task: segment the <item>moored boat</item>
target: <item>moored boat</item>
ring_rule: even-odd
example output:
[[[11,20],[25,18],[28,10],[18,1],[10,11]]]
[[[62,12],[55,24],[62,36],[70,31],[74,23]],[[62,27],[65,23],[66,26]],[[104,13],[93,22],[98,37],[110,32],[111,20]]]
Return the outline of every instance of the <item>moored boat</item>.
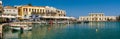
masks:
[[[84,21],[84,23],[89,23],[89,21]]]
[[[14,30],[31,30],[33,28],[31,26],[19,24],[10,24],[11,27],[10,28]]]

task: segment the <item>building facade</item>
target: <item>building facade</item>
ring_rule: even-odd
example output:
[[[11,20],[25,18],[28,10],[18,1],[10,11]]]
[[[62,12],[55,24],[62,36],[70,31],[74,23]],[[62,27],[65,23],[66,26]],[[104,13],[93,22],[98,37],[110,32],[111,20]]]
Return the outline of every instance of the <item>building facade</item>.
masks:
[[[19,19],[29,19],[31,15],[46,16],[66,16],[65,11],[57,9],[53,7],[45,6],[31,6],[27,5],[25,6],[17,6],[19,7],[15,6],[18,8],[18,13],[19,11],[18,15],[23,16]]]
[[[0,1],[0,13],[1,15],[3,11],[2,2],[3,1]]]
[[[63,10],[57,9],[53,7],[45,6],[46,12],[46,16],[60,16],[58,17],[64,16],[62,17],[66,16],[66,12]]]
[[[3,15],[5,15],[17,17],[18,15],[18,9],[11,6],[5,6],[4,9]]]
[[[104,13],[90,13],[89,16],[81,16],[79,17],[79,21],[116,21],[116,16],[105,16]]]
[[[5,20],[9,21],[13,21],[17,19],[19,17],[18,14],[18,9],[15,8],[11,6],[6,6],[2,9],[4,10],[2,14],[2,16],[4,19]]]
[[[22,16],[21,17],[20,19],[29,19],[32,14],[38,14],[36,15],[44,16],[45,14],[44,15],[45,11],[45,8],[43,7],[29,6],[22,6],[20,7],[19,5],[18,10],[18,15]]]

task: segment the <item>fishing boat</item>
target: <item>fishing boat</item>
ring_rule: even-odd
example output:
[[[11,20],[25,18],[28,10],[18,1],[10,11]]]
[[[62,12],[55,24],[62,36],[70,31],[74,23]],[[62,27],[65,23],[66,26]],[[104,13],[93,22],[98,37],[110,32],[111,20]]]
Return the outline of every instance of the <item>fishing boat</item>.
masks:
[[[14,30],[31,30],[33,28],[31,26],[20,24],[10,24],[11,27],[10,28]]]

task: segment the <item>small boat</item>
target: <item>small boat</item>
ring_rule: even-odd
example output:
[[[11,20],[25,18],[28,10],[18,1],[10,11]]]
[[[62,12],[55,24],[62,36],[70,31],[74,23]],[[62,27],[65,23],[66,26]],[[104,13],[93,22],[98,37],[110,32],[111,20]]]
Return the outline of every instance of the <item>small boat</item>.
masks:
[[[25,25],[15,24],[11,24],[11,29],[16,30],[31,30],[32,28],[33,27]]]
[[[22,26],[22,29],[25,30],[31,30],[33,28],[31,27]],[[21,30],[21,27],[12,27],[13,30]]]
[[[74,21],[74,23],[78,23],[79,24],[83,22],[79,21]]]
[[[81,21],[77,21],[76,23],[81,23]]]
[[[89,23],[89,21],[84,21],[84,23]]]

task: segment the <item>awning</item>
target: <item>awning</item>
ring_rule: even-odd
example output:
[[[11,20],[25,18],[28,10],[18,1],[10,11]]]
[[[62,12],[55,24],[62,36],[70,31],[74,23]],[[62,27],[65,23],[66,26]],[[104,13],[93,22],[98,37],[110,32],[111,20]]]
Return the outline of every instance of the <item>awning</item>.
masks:
[[[62,17],[58,16],[59,17],[55,16],[42,16],[42,18],[56,18],[61,19],[59,18],[66,19],[76,19],[73,17],[64,17],[60,16]]]
[[[7,18],[17,18],[15,16],[11,16],[5,15],[1,15],[0,17]]]

